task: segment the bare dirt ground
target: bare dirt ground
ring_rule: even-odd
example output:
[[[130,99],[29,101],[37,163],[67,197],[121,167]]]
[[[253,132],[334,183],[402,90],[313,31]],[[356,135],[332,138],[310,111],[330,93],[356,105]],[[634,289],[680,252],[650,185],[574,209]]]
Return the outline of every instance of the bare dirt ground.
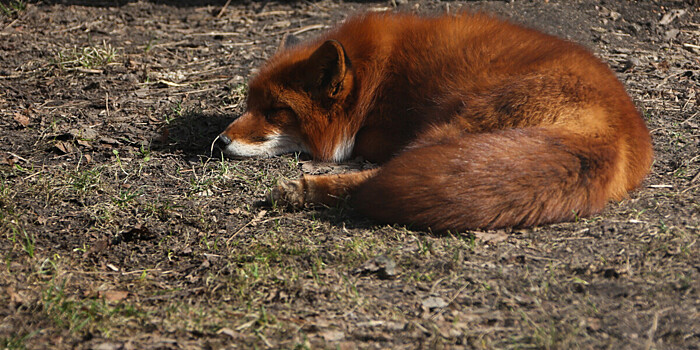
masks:
[[[689,1],[484,1],[298,2],[152,1],[53,1],[27,2],[2,0],[0,10],[0,288],[0,348],[184,349],[197,348],[636,348],[700,348],[700,107],[700,4]],[[622,203],[611,203],[600,216],[531,229],[461,232],[440,236],[399,226],[377,225],[342,207],[291,212],[254,205],[278,179],[339,169],[292,155],[264,160],[227,160],[210,153],[210,141],[244,108],[247,78],[275,49],[285,32],[309,38],[356,12],[392,9],[429,14],[480,9],[584,44],[609,63],[623,81],[651,129],[657,159],[643,186]]]

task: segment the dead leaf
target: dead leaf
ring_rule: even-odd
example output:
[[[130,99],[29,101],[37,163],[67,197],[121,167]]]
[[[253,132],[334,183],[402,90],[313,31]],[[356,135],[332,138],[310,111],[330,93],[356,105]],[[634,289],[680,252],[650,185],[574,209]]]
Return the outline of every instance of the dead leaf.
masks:
[[[301,167],[303,172],[307,174],[317,175],[329,173],[332,171],[332,167],[328,165],[323,163],[313,162],[304,162]]]
[[[8,156],[2,155],[0,158],[0,164],[4,164],[12,166],[16,163],[15,162],[14,157],[13,157],[9,155]]]
[[[328,342],[332,342],[339,341],[345,338],[345,336],[344,332],[335,330],[329,330],[321,333],[320,334],[324,339],[324,340]]]
[[[236,207],[237,208],[229,209],[229,214],[233,215],[237,215],[250,216],[251,214],[251,213],[243,209]]]
[[[430,310],[437,308],[443,308],[447,306],[448,306],[448,304],[443,298],[437,297],[432,297],[432,296],[427,298],[422,301],[422,306],[427,309]]]
[[[254,219],[249,222],[249,225],[252,226],[256,226],[264,216],[267,212],[266,210],[260,210],[260,212],[256,215]]]
[[[673,9],[668,12],[659,20],[659,24],[662,25],[667,25],[674,21],[674,20],[683,16],[687,11],[683,9]]]
[[[158,80],[157,83],[160,84],[164,85],[166,87],[185,87],[189,85],[190,84],[183,84],[177,83],[170,81],[164,80],[160,79],[162,80]]]
[[[586,327],[590,330],[595,332],[601,329],[601,324],[600,319],[591,317],[590,317],[588,318],[587,318],[585,322],[584,321]]]
[[[96,132],[93,128],[87,127],[80,129],[75,129],[75,128],[68,131],[68,132],[74,139],[85,140],[94,140],[98,139],[99,135],[97,131]]]
[[[86,256],[98,253],[106,249],[111,243],[111,239],[107,238],[105,238],[95,242],[85,253]]]
[[[210,268],[211,264],[209,260],[208,259],[204,259],[204,260],[200,266],[200,269],[206,269]]]
[[[86,147],[90,147],[91,145],[89,141],[81,139],[78,139],[76,142],[80,145]]]
[[[125,291],[121,291],[113,290],[111,291],[105,291],[101,293],[103,298],[107,301],[112,302],[118,302],[123,300],[127,298],[129,292]]]
[[[115,146],[120,144],[119,141],[113,138],[109,137],[100,137],[98,141],[101,143]]]
[[[15,291],[14,287],[11,286],[6,289],[7,293],[10,297],[10,301],[13,303],[19,304],[23,304],[26,300],[24,297]]]
[[[499,231],[491,232],[476,232],[474,233],[477,238],[482,241],[486,243],[497,243],[505,241],[508,239],[508,236],[504,231],[500,230]]]
[[[60,153],[63,154],[68,154],[73,152],[73,147],[69,142],[59,141],[54,144],[55,149]]]
[[[208,197],[213,195],[214,194],[212,190],[211,189],[207,189],[205,190],[194,194],[197,196],[202,197]]]
[[[381,254],[369,260],[363,264],[360,268],[355,271],[355,273],[365,273],[363,274],[371,273],[376,274],[381,279],[387,279],[392,278],[397,275],[396,262],[385,254]]]
[[[401,331],[405,329],[407,324],[402,322],[396,322],[388,321],[390,322],[385,322],[384,326],[387,330],[394,331]]]
[[[228,336],[234,339],[239,339],[243,338],[243,336],[240,332],[236,332],[236,331],[229,328],[222,328],[216,333],[219,334],[223,334]]]
[[[102,343],[92,348],[92,349],[97,350],[117,350],[124,349],[124,348],[123,344],[119,343],[107,342],[106,343]]]
[[[14,120],[24,127],[27,127],[30,123],[30,119],[26,116],[16,112],[15,114],[14,112]]]

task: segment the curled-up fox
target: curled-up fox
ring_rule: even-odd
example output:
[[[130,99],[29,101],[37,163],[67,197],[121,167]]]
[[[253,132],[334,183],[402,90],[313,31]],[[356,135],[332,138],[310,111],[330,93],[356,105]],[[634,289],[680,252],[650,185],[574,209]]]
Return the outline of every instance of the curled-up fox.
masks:
[[[307,152],[316,160],[339,162],[356,156],[380,164],[379,168],[340,175],[308,176],[279,184],[269,195],[271,199],[297,208],[309,203],[333,205],[344,199],[359,212],[380,222],[405,224],[437,231],[536,225],[564,221],[597,213],[611,200],[619,200],[640,184],[652,164],[652,152],[649,131],[621,83],[605,64],[577,44],[482,14],[463,14],[428,18],[406,14],[373,13],[355,17],[315,40],[280,49],[249,82],[246,112],[232,123],[216,140],[225,155],[236,157],[267,157],[289,152]]]

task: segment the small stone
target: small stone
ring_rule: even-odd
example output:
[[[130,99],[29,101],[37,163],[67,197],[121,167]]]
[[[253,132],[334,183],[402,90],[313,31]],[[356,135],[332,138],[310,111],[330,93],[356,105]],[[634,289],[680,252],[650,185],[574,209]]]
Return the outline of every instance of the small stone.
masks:
[[[358,269],[355,273],[365,273],[363,274],[371,273],[375,274],[381,279],[388,279],[392,278],[397,275],[396,265],[395,261],[386,255],[382,254],[373,258],[369,260]]]
[[[443,308],[449,305],[448,304],[444,299],[443,299],[439,297],[428,297],[422,301],[422,306],[427,309],[431,310],[437,308]]]

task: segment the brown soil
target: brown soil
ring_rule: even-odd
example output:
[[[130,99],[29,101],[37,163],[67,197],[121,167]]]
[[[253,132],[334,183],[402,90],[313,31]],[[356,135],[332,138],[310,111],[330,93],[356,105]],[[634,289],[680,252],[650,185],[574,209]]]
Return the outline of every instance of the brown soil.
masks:
[[[480,1],[300,2],[200,1],[39,1],[16,7],[18,1],[1,0],[7,11],[0,11],[0,245],[4,263],[0,269],[0,348],[180,349],[185,348],[575,348],[700,348],[700,107],[700,4],[693,1]],[[356,12],[389,8],[429,14],[466,9],[486,11],[582,43],[608,62],[624,82],[652,132],[657,160],[642,187],[621,203],[611,203],[600,216],[533,229],[462,232],[444,236],[370,222],[347,208],[317,208],[294,213],[255,205],[278,179],[369,165],[357,163],[336,167],[292,155],[263,160],[229,160],[210,155],[211,140],[243,109],[246,78],[273,53],[284,33],[295,32],[307,39]]]

